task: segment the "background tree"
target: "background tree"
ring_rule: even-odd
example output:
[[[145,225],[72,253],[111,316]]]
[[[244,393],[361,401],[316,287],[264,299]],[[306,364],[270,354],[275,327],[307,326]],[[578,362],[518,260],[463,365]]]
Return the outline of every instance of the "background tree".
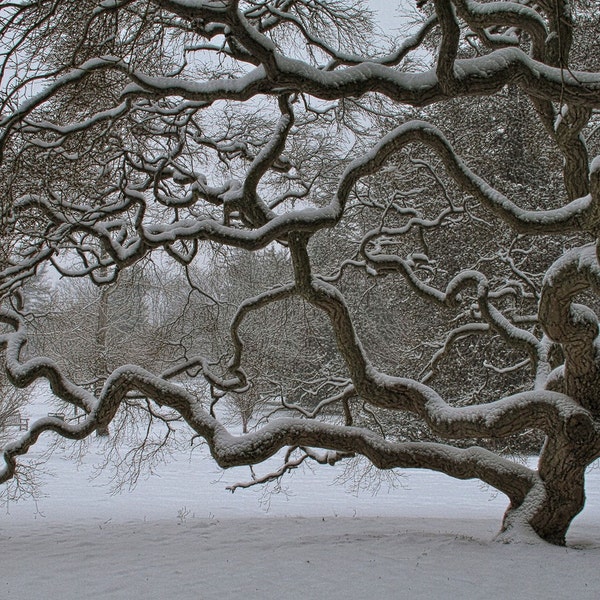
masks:
[[[589,3],[547,0],[535,4],[462,0],[420,2],[422,21],[411,36],[393,41],[378,37],[365,6],[348,3],[143,0],[69,2],[46,0],[22,3],[0,2],[2,43],[2,232],[10,241],[0,277],[7,377],[19,388],[45,377],[57,399],[86,413],[79,423],[44,418],[4,450],[3,481],[14,477],[20,457],[48,430],[78,440],[117,422],[132,409],[168,430],[172,418],[182,418],[222,467],[257,463],[286,448],[282,469],[257,480],[264,481],[305,459],[333,463],[359,453],[379,468],[416,467],[435,469],[459,478],[478,478],[506,494],[510,501],[502,526],[502,539],[530,535],[561,545],[572,520],[584,505],[584,469],[600,455],[598,319],[595,312],[600,276],[596,247],[600,196],[600,161],[589,159],[596,146],[596,114],[600,104],[600,75],[588,42],[598,30],[598,19]],[[14,297],[46,265],[63,279],[87,278],[104,290],[117,289],[140,261],[152,261],[161,279],[176,265],[184,271],[187,292],[163,294],[159,314],[168,351],[132,362],[124,351],[102,365],[103,388],[89,391],[59,360],[27,353],[27,317]],[[219,420],[214,405],[226,397],[253,404],[269,397],[297,414],[296,418],[271,418],[251,432],[233,437]],[[476,440],[503,440],[534,430],[546,436],[536,470],[482,448]],[[124,350],[127,337],[141,331],[137,324],[128,331],[115,328],[114,349]],[[145,460],[144,448],[157,448],[148,432],[142,436],[134,461]],[[219,258],[228,261],[226,276],[219,276]],[[464,124],[478,130],[471,138],[461,134]],[[102,318],[102,333],[119,321]],[[132,323],[126,306],[116,312]]]

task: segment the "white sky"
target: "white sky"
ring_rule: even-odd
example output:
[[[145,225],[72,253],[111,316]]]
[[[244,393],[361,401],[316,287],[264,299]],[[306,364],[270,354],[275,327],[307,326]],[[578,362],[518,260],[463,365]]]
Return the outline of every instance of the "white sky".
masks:
[[[379,13],[379,19],[380,25],[387,33],[394,33],[394,31],[400,27],[402,20],[398,15],[398,9],[405,1],[393,0],[368,0],[368,4],[371,8]]]

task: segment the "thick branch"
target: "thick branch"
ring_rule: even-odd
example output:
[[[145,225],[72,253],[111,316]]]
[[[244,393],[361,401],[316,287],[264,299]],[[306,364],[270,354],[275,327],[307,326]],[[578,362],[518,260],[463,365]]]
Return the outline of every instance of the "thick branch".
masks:
[[[595,426],[590,414],[569,397],[562,394],[542,390],[527,392],[504,398],[488,404],[469,407],[451,407],[431,388],[414,380],[388,376],[377,371],[369,361],[357,335],[344,298],[335,287],[312,276],[305,241],[301,236],[290,236],[290,245],[298,290],[309,303],[326,312],[332,325],[339,350],[345,360],[357,393],[373,405],[394,410],[407,410],[420,416],[436,434],[447,438],[486,437],[504,437],[529,428],[536,428],[553,435],[564,435],[575,443],[584,443],[596,437]]]

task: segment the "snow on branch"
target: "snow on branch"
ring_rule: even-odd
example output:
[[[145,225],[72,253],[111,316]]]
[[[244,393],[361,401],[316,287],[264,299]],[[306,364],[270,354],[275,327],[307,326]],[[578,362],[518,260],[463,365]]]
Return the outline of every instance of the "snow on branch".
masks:
[[[2,6],[0,153],[6,200],[2,204],[0,292],[8,307],[13,293],[47,266],[62,278],[88,277],[96,285],[112,284],[139,261],[152,259],[157,273],[173,264],[186,268],[188,292],[194,288],[220,307],[216,316],[205,302],[197,315],[190,295],[183,309],[178,291],[151,298],[175,325],[172,338],[148,352],[149,368],[128,364],[113,369],[105,359],[93,393],[74,383],[56,361],[28,354],[25,318],[12,309],[0,311],[0,340],[10,381],[23,388],[45,378],[57,398],[85,412],[78,424],[45,417],[5,448],[0,482],[15,476],[16,462],[46,430],[77,440],[120,421],[116,416],[138,408],[154,419],[183,418],[223,468],[256,464],[287,448],[282,467],[247,485],[273,480],[307,460],[330,463],[360,453],[379,468],[414,467],[434,469],[459,478],[477,477],[510,496],[505,527],[521,518],[545,539],[559,543],[584,501],[583,478],[586,465],[600,455],[600,325],[587,295],[600,293],[597,244],[568,249],[596,239],[600,230],[600,158],[590,162],[585,134],[600,107],[600,76],[583,47],[595,25],[590,11],[580,37],[568,2],[437,0],[417,3],[427,14],[414,34],[386,49],[377,46],[371,17],[351,2],[239,2],[235,0],[110,0],[89,3],[43,0]],[[503,339],[509,350],[506,368],[498,354],[482,364],[486,378],[508,381],[487,404],[452,407],[453,387],[472,377],[459,356],[453,381],[439,392],[428,385],[443,355],[465,336],[491,334]],[[478,447],[459,449],[450,444],[396,442],[393,433],[396,422],[418,423],[418,434],[450,440],[495,440],[537,429],[547,436],[537,473]],[[275,411],[261,417],[255,431],[235,437],[215,417],[214,404],[228,394],[255,406],[273,399],[296,418],[274,419]],[[228,264],[237,249],[260,251],[275,242],[284,248],[273,272],[227,277],[234,305],[221,298],[218,260]],[[288,354],[264,347],[297,321],[291,297],[300,299],[308,317],[319,312],[304,340]],[[388,311],[407,289],[442,313],[440,320],[413,312],[386,332]],[[422,326],[446,332],[432,358],[410,356],[401,344]],[[437,120],[461,133],[462,156],[474,155],[488,181],[476,174],[439,129],[412,116]],[[197,378],[214,403],[209,409],[179,381]],[[504,143],[515,143],[523,157],[535,157],[541,139],[540,163],[517,165]],[[275,323],[269,311],[277,301],[292,306],[289,323]],[[476,243],[464,253],[456,234],[461,226],[473,226]],[[506,241],[504,225],[530,238],[528,251]],[[263,334],[250,316],[263,309],[270,336],[261,338],[254,356],[253,342]],[[476,255],[482,236],[499,222],[501,234]],[[522,130],[494,129],[505,116],[511,128],[522,109]],[[188,270],[196,267],[210,279],[195,288]],[[370,307],[366,301],[378,288],[393,295]],[[562,255],[547,271],[539,294],[536,279],[553,255]],[[526,384],[515,370],[533,366],[532,391]],[[251,364],[262,353],[276,364],[272,370]],[[467,121],[481,124],[489,114],[492,125],[480,134]],[[382,436],[368,427],[390,415]],[[390,164],[410,153],[407,171]],[[284,361],[305,352],[297,371]],[[272,287],[292,267],[293,282]],[[522,192],[540,195],[519,203],[512,199]],[[329,278],[313,273],[313,264],[333,272]],[[389,273],[400,273],[402,281],[377,279]],[[528,130],[536,117],[546,132]],[[207,329],[199,334],[199,324],[207,313]],[[409,377],[415,366],[423,381]],[[436,253],[457,254],[433,261]],[[221,358],[207,359],[204,347]],[[365,428],[354,426],[367,413]],[[284,398],[286,377],[293,385]],[[364,412],[354,416],[354,400]]]
[[[578,231],[595,226],[592,197],[588,196],[574,200],[559,209],[545,210],[526,210],[521,208],[470,170],[468,166],[458,157],[451,145],[440,130],[429,123],[418,121],[410,121],[395,129],[382,139],[372,151],[361,159],[364,172],[370,174],[375,172],[389,156],[411,143],[420,142],[428,146],[439,156],[448,172],[464,191],[471,194],[487,208],[502,218],[519,232],[531,234],[563,234],[568,231]],[[354,169],[358,170],[357,166],[352,165]]]
[[[3,321],[15,329],[13,333],[4,334],[0,340],[7,353],[7,371],[23,387],[41,376],[48,379],[55,394],[63,400],[83,408],[88,414],[80,424],[67,423],[48,417],[36,421],[22,438],[8,445],[4,451],[6,466],[0,476],[0,481],[5,481],[15,473],[16,457],[26,453],[44,431],[52,431],[72,439],[82,439],[98,428],[107,427],[130,392],[138,392],[157,403],[175,410],[183,417],[196,433],[206,439],[217,462],[224,467],[261,462],[286,446],[305,446],[327,449],[345,453],[361,453],[380,468],[409,467],[431,468],[462,478],[478,477],[504,492],[518,505],[536,480],[531,471],[480,448],[461,450],[438,444],[420,443],[400,444],[386,441],[366,429],[328,424],[312,420],[282,419],[271,422],[256,432],[236,437],[228,433],[221,424],[202,408],[198,400],[178,385],[136,366],[124,365],[110,374],[97,400],[88,392],[68,381],[54,364],[46,359],[31,359],[21,363],[20,354],[26,340],[23,323],[16,314],[4,311],[1,315]],[[451,434],[453,426],[462,429],[461,434],[504,433],[514,419],[525,413],[525,426],[531,425],[529,407],[535,407],[535,424],[548,418],[554,427],[558,421],[568,428],[578,427],[580,431],[586,427],[585,412],[561,394],[544,393],[521,394],[486,406],[450,409],[429,389],[415,382],[377,376],[376,381],[380,389],[386,388],[398,397],[411,395],[416,402],[427,401],[421,408],[436,430]]]
[[[335,335],[338,348],[345,360],[358,396],[379,407],[394,410],[407,410],[421,417],[437,435],[449,438],[477,437],[481,438],[509,436],[526,428],[536,428],[553,435],[565,435],[570,441],[583,440],[587,442],[597,437],[596,426],[589,412],[568,396],[544,390],[525,392],[486,404],[469,407],[451,407],[431,388],[412,379],[388,376],[376,370],[369,360],[356,332],[345,300],[336,288],[324,281],[312,277],[305,241],[301,236],[292,236],[290,240],[290,250],[292,254],[298,289],[303,298],[328,314]],[[451,296],[457,292],[473,274],[468,272],[464,278],[458,277],[447,293]],[[534,337],[532,343],[538,344]]]
[[[225,99],[243,101],[260,94],[274,94],[283,90],[307,93],[324,100],[332,100],[374,92],[380,93],[397,102],[415,106],[424,106],[448,97],[437,76],[432,71],[421,73],[405,73],[371,61],[333,71],[323,71],[304,62],[274,53],[277,85],[272,83],[274,74],[268,74],[263,65],[236,79],[220,81],[193,82],[166,77],[151,76],[135,71],[129,73],[132,83],[123,89],[122,96],[161,97],[179,96],[188,100],[210,102]],[[508,84],[517,83],[533,96],[595,108],[600,107],[600,74],[566,71],[535,61],[518,48],[505,48],[481,57],[453,61],[455,80],[453,96],[469,96],[492,90],[498,91]],[[115,69],[125,70],[121,64],[114,64]]]

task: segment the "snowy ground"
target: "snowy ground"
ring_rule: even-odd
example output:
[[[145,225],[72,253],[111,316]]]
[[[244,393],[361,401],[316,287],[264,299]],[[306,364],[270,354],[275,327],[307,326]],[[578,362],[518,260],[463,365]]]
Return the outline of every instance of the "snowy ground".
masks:
[[[600,468],[589,472],[587,507],[574,524],[567,548],[501,544],[492,541],[507,501],[474,482],[459,482],[430,472],[406,471],[402,486],[373,497],[368,491],[356,495],[332,482],[336,472],[330,468],[295,473],[288,483],[288,494],[272,495],[268,513],[259,490],[226,492],[226,484],[248,478],[246,471],[219,473],[209,460],[199,455],[181,457],[160,468],[154,477],[141,481],[135,491],[111,497],[106,491],[106,479],[89,480],[95,458],[92,452],[78,469],[59,451],[48,464],[55,475],[46,478],[43,497],[36,503],[26,502],[5,506],[0,517],[0,600],[149,599],[322,599],[386,598],[401,599],[498,599],[577,598],[581,600],[600,598]]]

